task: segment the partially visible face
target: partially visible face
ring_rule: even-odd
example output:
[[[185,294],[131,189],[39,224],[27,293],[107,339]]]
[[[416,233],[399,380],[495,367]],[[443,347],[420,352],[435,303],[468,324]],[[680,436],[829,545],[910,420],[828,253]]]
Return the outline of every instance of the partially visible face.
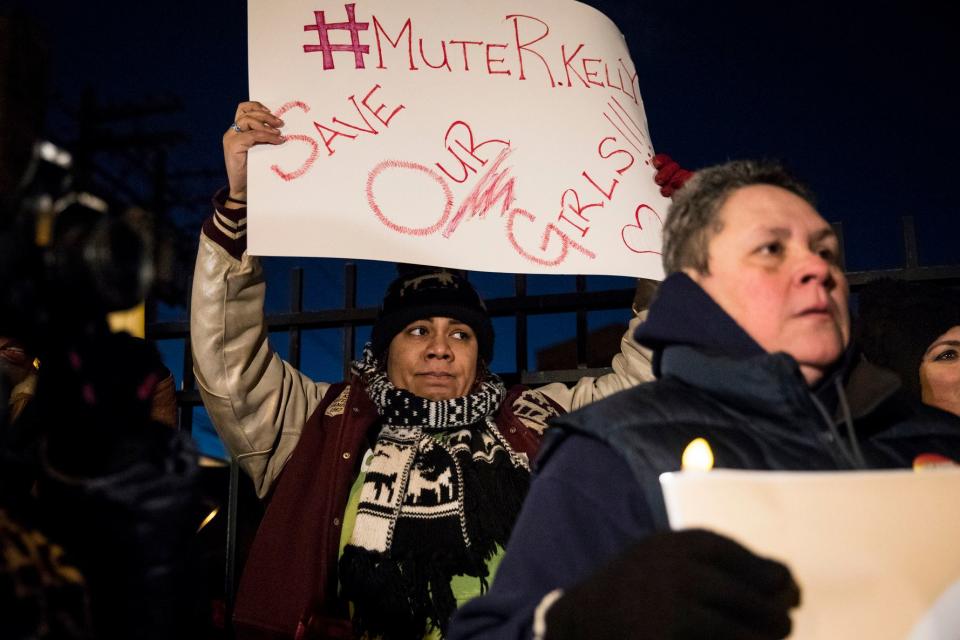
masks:
[[[708,275],[687,269],[688,274],[767,352],[785,352],[796,359],[808,384],[813,385],[841,355],[849,342],[850,330],[847,281],[839,265],[839,242],[828,223],[803,199],[785,189],[768,185],[751,185],[732,192],[718,214],[723,227],[709,242]]]
[[[451,318],[441,317],[431,317],[410,323],[393,338],[389,346],[387,360],[387,376],[395,386],[431,400],[446,400],[467,395],[472,387],[476,378],[478,355],[478,345],[475,333],[469,326]]]
[[[960,324],[951,328],[932,343],[923,356],[920,367],[920,378],[922,398],[923,402],[960,416]]]
[[[11,384],[16,385],[27,377],[33,370],[32,359],[19,341],[0,335],[0,375],[4,375]]]

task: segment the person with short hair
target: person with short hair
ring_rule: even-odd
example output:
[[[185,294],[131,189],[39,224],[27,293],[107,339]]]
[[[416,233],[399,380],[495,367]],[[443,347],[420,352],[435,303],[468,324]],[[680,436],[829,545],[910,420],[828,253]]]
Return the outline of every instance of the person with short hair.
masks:
[[[451,639],[545,639],[784,638],[791,632],[790,610],[799,603],[800,592],[786,565],[756,555],[729,538],[701,530],[670,532],[658,479],[661,473],[680,470],[684,448],[698,437],[707,439],[718,467],[759,470],[822,471],[909,467],[919,454],[937,453],[960,461],[960,422],[944,412],[933,416],[887,411],[899,384],[895,376],[861,360],[850,343],[847,281],[839,263],[839,239],[814,206],[810,192],[778,165],[739,160],[700,171],[675,193],[663,232],[665,278],[635,339],[653,349],[655,382],[640,385],[554,420],[538,459],[532,485],[491,591],[458,611],[451,625]]]
[[[216,195],[213,215],[204,223],[197,259],[191,307],[191,339],[197,383],[210,416],[229,451],[250,476],[267,507],[240,581],[234,617],[237,638],[438,637],[445,632],[449,616],[459,604],[481,593],[492,578],[529,484],[529,468],[548,418],[651,378],[648,355],[627,335],[613,361],[614,374],[580,380],[572,389],[557,383],[534,390],[519,386],[508,389],[490,370],[495,332],[483,301],[465,277],[449,271],[423,270],[405,273],[389,284],[369,342],[347,381],[335,384],[313,381],[278,356],[269,346],[263,312],[265,285],[260,259],[246,252],[246,153],[255,144],[282,144],[281,121],[259,102],[242,102],[223,140],[229,186]]]

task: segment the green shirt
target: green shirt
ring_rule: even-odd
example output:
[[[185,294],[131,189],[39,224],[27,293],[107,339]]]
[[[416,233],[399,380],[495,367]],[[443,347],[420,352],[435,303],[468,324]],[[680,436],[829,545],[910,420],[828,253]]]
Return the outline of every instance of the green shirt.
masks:
[[[354,527],[359,504],[361,490],[365,479],[365,473],[361,471],[352,486],[343,516],[343,525],[341,533],[338,558],[342,556],[345,547],[348,543]],[[451,580],[451,588],[457,603],[458,608],[471,599],[480,595],[481,584],[479,578],[474,576],[456,575]],[[492,582],[504,552],[503,548],[498,548],[494,556],[486,562],[489,573],[488,582]],[[442,637],[439,629],[434,629],[430,632],[425,634],[424,640],[440,640]]]

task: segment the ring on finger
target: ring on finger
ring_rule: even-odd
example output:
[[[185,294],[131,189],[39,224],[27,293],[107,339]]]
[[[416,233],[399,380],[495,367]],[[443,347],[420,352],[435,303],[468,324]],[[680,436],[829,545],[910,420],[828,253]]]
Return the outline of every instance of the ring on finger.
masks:
[[[242,130],[238,123],[235,121],[230,125],[230,129],[231,128],[238,133],[242,132]]]

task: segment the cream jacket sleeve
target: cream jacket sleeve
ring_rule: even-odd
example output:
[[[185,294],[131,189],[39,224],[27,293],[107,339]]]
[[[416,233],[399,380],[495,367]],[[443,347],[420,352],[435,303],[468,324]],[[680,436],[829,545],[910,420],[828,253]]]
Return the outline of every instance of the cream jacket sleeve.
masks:
[[[205,406],[225,446],[254,481],[257,494],[264,497],[298,442],[303,425],[318,406],[330,384],[314,382],[279,357],[269,346],[263,312],[265,284],[259,259],[244,253],[239,261],[202,233],[194,274],[191,305],[191,339],[196,380]]]
[[[638,325],[646,319],[647,311],[643,310],[631,320],[626,331],[621,340],[621,352],[616,354],[612,360],[613,372],[599,377],[584,377],[571,387],[561,383],[552,383],[535,389],[545,395],[568,411],[572,411],[590,403],[636,385],[654,380],[652,369],[652,354],[650,350],[638,344],[633,338],[633,334]]]

